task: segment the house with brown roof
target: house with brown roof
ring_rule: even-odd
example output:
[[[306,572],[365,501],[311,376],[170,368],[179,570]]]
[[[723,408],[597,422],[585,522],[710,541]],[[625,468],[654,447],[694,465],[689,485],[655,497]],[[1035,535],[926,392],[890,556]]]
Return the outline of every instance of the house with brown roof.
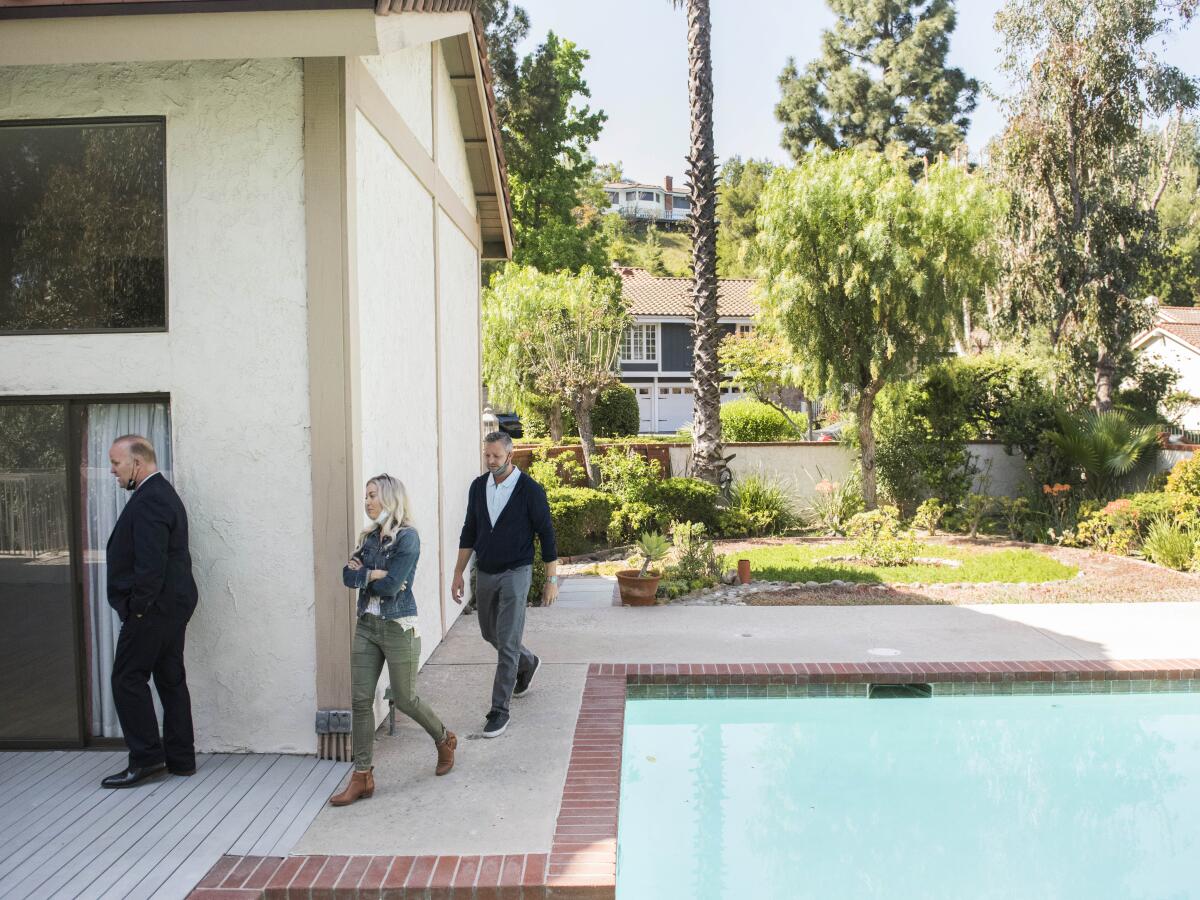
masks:
[[[365,518],[361,501],[366,478],[387,471],[405,481],[424,546],[414,584],[425,658],[462,611],[448,591],[469,481],[481,470],[480,261],[509,257],[513,232],[483,28],[472,0],[0,0],[0,710],[0,749],[99,745],[120,735],[108,686],[117,627],[105,597],[104,545],[125,498],[108,474],[107,447],[121,433],[146,433],[188,508],[200,602],[188,632],[188,663],[198,750],[319,754],[346,759],[349,716],[317,716],[319,710],[349,711],[353,603],[340,572]]]
[[[1144,357],[1169,367],[1180,375],[1175,389],[1200,398],[1200,308],[1161,306],[1155,310],[1153,325],[1133,340],[1132,348]],[[1194,404],[1182,415],[1180,424],[1187,430],[1200,430],[1200,404]]]
[[[641,268],[618,267],[622,281],[622,294],[634,322],[623,336],[620,358],[621,381],[635,391],[639,404],[641,433],[672,433],[693,420],[692,369],[693,363],[691,278],[654,277]],[[755,286],[754,279],[720,279],[718,285],[718,314],[723,334],[751,331],[758,306],[753,294]],[[744,396],[736,389],[724,385],[721,389],[722,403]]]

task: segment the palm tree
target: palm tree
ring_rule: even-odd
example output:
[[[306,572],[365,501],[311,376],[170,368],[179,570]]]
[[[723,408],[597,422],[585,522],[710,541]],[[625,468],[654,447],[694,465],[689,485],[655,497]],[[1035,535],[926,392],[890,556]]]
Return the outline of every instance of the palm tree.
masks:
[[[1088,411],[1077,419],[1062,410],[1056,416],[1060,430],[1046,432],[1046,436],[1068,464],[1082,473],[1085,493],[1097,500],[1106,500],[1119,493],[1123,480],[1145,461],[1158,443],[1158,429],[1154,426],[1139,426],[1122,410],[1109,410],[1104,412]]]
[[[693,374],[694,414],[692,432],[692,474],[699,478],[717,484],[722,461],[718,351],[716,217],[715,155],[713,133],[713,94],[709,0],[672,0],[676,6],[686,6],[688,29],[689,91],[691,125],[688,170],[691,194],[691,223],[694,279]]]

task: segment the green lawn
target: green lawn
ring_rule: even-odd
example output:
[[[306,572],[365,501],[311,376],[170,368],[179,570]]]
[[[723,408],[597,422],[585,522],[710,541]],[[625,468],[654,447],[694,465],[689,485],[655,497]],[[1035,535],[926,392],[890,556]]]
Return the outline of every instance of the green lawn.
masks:
[[[836,580],[869,584],[892,583],[916,583],[1043,582],[1070,578],[1077,574],[1078,569],[1031,550],[1009,549],[986,552],[936,545],[922,545],[920,556],[963,560],[960,567],[915,564],[910,566],[878,567],[843,561],[824,561],[829,557],[849,555],[849,545],[831,546],[788,545],[763,547],[729,555],[725,558],[725,570],[736,568],[737,559],[750,558],[753,576],[755,580],[798,582],[826,582]]]

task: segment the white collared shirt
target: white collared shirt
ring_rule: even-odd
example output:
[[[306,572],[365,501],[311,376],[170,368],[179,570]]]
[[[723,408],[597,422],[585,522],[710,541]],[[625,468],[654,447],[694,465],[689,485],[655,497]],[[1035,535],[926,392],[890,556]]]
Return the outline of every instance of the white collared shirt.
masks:
[[[511,497],[514,488],[521,475],[521,471],[514,466],[510,475],[497,485],[494,476],[489,474],[486,484],[485,492],[490,521],[493,527]]]

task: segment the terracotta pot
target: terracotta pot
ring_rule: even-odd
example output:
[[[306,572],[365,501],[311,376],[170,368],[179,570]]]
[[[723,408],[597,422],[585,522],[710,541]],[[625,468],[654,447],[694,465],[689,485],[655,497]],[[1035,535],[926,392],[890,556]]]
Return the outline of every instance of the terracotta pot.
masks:
[[[644,606],[656,604],[655,594],[662,576],[660,572],[648,571],[646,577],[639,577],[639,569],[629,569],[616,572],[622,604],[629,606]]]
[[[747,559],[738,559],[737,566],[738,580],[740,584],[748,584],[751,580],[751,562]]]

